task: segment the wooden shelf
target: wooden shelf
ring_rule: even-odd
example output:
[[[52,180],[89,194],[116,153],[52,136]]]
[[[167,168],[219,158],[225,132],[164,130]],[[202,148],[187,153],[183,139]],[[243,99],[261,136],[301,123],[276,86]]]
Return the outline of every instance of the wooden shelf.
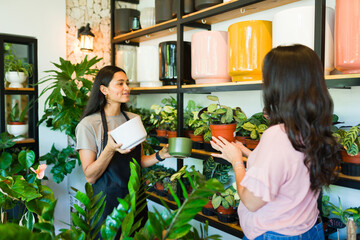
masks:
[[[276,1],[272,0],[235,0],[225,3],[218,4],[214,6],[198,11],[188,14],[183,17],[181,22],[185,24],[193,22],[199,22],[206,21],[206,24],[210,24],[209,25],[225,21],[232,19],[241,17],[270,9],[282,6],[291,3],[299,1],[300,0],[280,0]]]
[[[241,228],[238,223],[225,223],[221,222],[216,218],[218,217],[211,216],[207,216],[199,212],[195,217],[195,219],[201,222],[205,222],[206,220],[210,223],[208,224],[213,227],[228,233],[237,237],[238,237],[242,238],[244,235]],[[156,194],[149,192],[147,192],[148,196],[148,199],[162,205],[161,199],[166,202],[166,203],[170,209],[174,210],[178,208],[175,202],[171,201],[166,198],[158,196]]]
[[[149,93],[147,94],[158,93],[176,93],[177,91],[177,86],[162,86],[160,87],[134,87],[130,89],[131,92],[129,93],[134,94],[140,94],[140,93],[144,94]]]
[[[357,189],[360,190],[360,177],[348,176],[341,173],[339,173],[339,178],[336,183],[333,184],[339,186],[340,186]]]
[[[35,139],[29,138],[28,139],[20,140],[21,141],[16,141],[16,144],[23,144],[36,143]]]
[[[35,88],[12,88],[6,87],[5,90],[5,94],[13,94],[11,95],[18,94],[24,94],[35,93]]]

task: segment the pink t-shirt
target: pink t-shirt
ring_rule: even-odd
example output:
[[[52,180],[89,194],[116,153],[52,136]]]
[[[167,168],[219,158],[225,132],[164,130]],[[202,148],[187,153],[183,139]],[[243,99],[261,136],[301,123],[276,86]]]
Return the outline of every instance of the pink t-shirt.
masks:
[[[260,197],[267,203],[255,212],[251,212],[240,202],[238,209],[240,224],[247,238],[252,239],[268,231],[272,231],[286,235],[298,235],[307,231],[315,224],[318,215],[317,202],[318,195],[311,191],[310,186],[310,179],[308,170],[304,164],[304,154],[294,149],[287,135],[283,123],[269,128],[263,133],[260,143],[248,158],[246,174],[240,184],[245,187],[256,196]]]

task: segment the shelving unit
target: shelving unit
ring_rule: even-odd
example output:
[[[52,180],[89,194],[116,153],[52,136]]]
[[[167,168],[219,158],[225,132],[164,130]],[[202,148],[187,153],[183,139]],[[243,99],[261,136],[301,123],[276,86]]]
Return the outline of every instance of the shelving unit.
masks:
[[[38,94],[38,87],[32,85],[38,82],[37,59],[37,39],[32,37],[12,35],[6,34],[0,34],[0,105],[0,132],[5,132],[7,131],[6,127],[7,117],[5,109],[6,109],[6,102],[5,97],[14,95],[27,96],[29,101],[36,101]],[[27,83],[27,87],[19,88],[12,88],[6,87],[4,67],[4,43],[8,43],[25,47],[26,49],[27,60],[33,67],[33,72],[32,77],[28,78]],[[38,107],[35,103],[34,106],[28,110],[28,124],[29,128],[28,133],[28,138],[20,141],[17,141],[15,147],[27,147],[34,150],[37,159],[39,156],[39,137],[37,124],[38,120]]]
[[[184,54],[182,51],[184,40],[184,32],[196,28],[211,30],[211,24],[217,23],[270,9],[298,1],[300,0],[234,0],[185,15],[182,14],[183,10],[183,0],[179,0],[177,6],[180,10],[177,18],[154,26],[128,33],[117,36],[114,36],[113,25],[112,23],[112,63],[115,64],[115,44],[126,44],[138,46],[140,42],[151,40],[169,35],[176,34],[178,47],[177,50],[177,62],[178,80],[176,86],[167,86],[152,88],[143,88],[139,87],[131,89],[131,94],[152,94],[171,93],[176,94],[178,114],[178,124],[177,132],[178,136],[183,136],[183,122],[184,94],[199,94],[215,92],[244,91],[261,90],[262,86],[262,81],[243,82],[233,82],[221,84],[185,85],[181,85],[184,74]],[[325,18],[326,0],[315,0],[315,51],[319,56],[324,63],[324,52]],[[354,86],[360,86],[360,74],[355,74],[347,75],[330,75],[325,77],[328,88],[350,88]],[[199,213],[195,219],[202,221],[208,220],[210,225],[235,236],[242,237],[243,235],[242,231],[234,226],[223,224],[215,224],[210,217],[204,216]],[[348,177],[340,173],[340,177],[336,185],[360,189],[360,178]],[[210,155],[210,153],[202,150],[193,150],[191,157],[206,160]],[[149,199],[161,204],[160,200],[156,195],[150,194]],[[111,14],[113,20],[114,18],[115,0],[111,0]],[[177,162],[178,169],[181,168],[186,160],[178,159]],[[220,161],[218,158],[214,161]]]

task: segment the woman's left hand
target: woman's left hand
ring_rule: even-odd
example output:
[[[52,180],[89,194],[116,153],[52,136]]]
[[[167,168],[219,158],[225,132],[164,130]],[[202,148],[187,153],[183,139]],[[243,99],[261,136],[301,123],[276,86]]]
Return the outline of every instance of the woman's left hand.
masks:
[[[173,157],[169,154],[168,149],[168,144],[166,144],[159,152],[160,157],[163,159]]]
[[[212,137],[212,141],[210,141],[211,146],[216,150],[220,151],[221,153],[222,154],[213,153],[211,154],[212,156],[222,158],[233,164],[238,161],[242,161],[242,152],[238,143],[232,143],[228,141],[224,138],[220,136],[218,137],[220,138]]]

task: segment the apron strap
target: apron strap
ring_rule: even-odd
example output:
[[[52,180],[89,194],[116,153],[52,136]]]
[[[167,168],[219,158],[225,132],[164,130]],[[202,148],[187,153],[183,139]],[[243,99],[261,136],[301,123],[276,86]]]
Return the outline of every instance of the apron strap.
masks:
[[[108,139],[108,129],[106,117],[104,110],[105,109],[101,109],[101,117],[103,128],[103,137],[102,146],[102,150],[104,149],[107,143]],[[125,112],[123,111],[121,111],[121,112],[125,118],[127,122],[129,119],[129,118]]]

